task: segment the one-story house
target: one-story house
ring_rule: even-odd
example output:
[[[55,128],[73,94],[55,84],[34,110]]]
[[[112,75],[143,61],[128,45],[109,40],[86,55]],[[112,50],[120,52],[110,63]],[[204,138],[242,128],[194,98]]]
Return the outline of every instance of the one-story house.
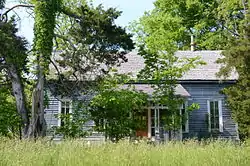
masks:
[[[210,137],[223,138],[238,140],[239,138],[237,125],[232,118],[230,109],[227,107],[226,100],[226,96],[221,93],[222,89],[235,83],[238,77],[237,73],[232,73],[228,78],[224,79],[218,78],[215,74],[220,70],[221,64],[216,63],[217,59],[222,58],[221,51],[177,51],[175,56],[182,57],[194,57],[199,56],[206,64],[197,67],[184,74],[182,78],[178,80],[178,84],[176,88],[176,94],[185,98],[185,104],[180,107],[180,112],[184,113],[187,106],[193,103],[199,104],[200,108],[191,112],[185,122],[180,128],[180,130],[177,135],[177,139],[196,138],[206,138]],[[145,130],[141,131],[137,131],[137,135],[152,138],[160,137],[162,140],[167,139],[167,131],[164,131],[163,125],[160,119],[166,109],[163,104],[162,106],[152,105],[145,110],[144,118],[146,122]],[[70,100],[63,100],[50,96],[49,104],[45,110],[45,117],[49,128],[53,126],[61,126],[61,119],[55,118],[54,114],[62,113],[66,114],[72,111]],[[118,67],[118,72],[123,74],[130,73],[136,75],[144,66],[144,59],[135,52],[131,52],[126,55],[128,62],[122,63],[120,67]],[[153,91],[150,84],[140,83],[135,83],[134,85],[136,90],[142,91],[150,95]],[[94,122],[90,121],[87,125],[94,126]]]

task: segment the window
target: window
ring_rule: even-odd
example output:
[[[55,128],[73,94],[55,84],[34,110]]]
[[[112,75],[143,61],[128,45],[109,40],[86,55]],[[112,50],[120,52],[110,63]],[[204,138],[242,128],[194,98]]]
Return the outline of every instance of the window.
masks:
[[[164,129],[165,122],[171,120],[171,115],[168,110],[166,106],[164,105],[154,105],[152,104],[150,108],[151,114],[151,136],[156,136],[156,133],[162,133],[160,132],[165,130]],[[186,122],[181,125],[181,129],[183,133],[186,132],[188,132],[189,129],[188,124],[188,115],[186,109],[186,107],[187,103],[184,103],[180,108],[180,112],[182,116],[182,121],[184,121]]]
[[[207,100],[208,110],[208,128],[209,132],[216,131],[224,132],[223,131],[223,122],[222,111],[222,107],[221,100],[209,100],[208,102]]]
[[[157,120],[157,116],[156,113],[158,113],[155,109],[151,109],[151,136],[155,136],[155,131],[156,125],[155,125]]]
[[[66,115],[72,113],[72,107],[71,109],[72,105],[72,102],[68,100],[64,100],[60,102],[59,105],[59,115],[61,116]],[[64,126],[65,122],[65,119],[59,118],[58,122],[58,126]]]
[[[188,119],[188,115],[189,117],[186,107],[187,107],[187,103],[183,103],[180,110],[181,116],[181,127],[182,133],[186,133],[189,132],[189,128],[188,124],[189,126]]]

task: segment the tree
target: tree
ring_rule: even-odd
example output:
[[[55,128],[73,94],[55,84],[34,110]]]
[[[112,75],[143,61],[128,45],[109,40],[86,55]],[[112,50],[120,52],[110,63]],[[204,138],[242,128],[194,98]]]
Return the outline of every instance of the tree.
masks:
[[[123,84],[128,81],[128,77],[123,75],[116,75],[114,76],[109,76],[103,83],[100,88],[98,92],[91,101],[90,105],[91,107],[90,113],[92,118],[95,122],[97,131],[104,132],[106,136],[112,141],[117,142],[121,139],[126,137],[130,137],[134,136],[134,131],[141,129],[142,125],[137,116],[138,113],[145,111],[143,108],[147,105],[148,96],[142,92],[138,92],[133,89],[133,86],[129,87],[122,88]],[[146,127],[145,123],[143,127]]]
[[[24,134],[27,132],[29,124],[29,120],[27,107],[26,98],[24,91],[24,85],[25,79],[24,81],[23,75],[25,71],[27,72],[26,63],[27,65],[27,47],[26,49],[27,42],[25,39],[20,37],[16,35],[17,30],[14,18],[7,22],[2,22],[0,19],[0,70],[2,77],[1,79],[8,83],[11,83],[11,88],[12,94],[15,98],[16,104],[16,108],[18,113],[21,118],[22,134]]]
[[[52,52],[53,46],[54,31],[56,18],[56,13],[60,11],[61,5],[61,0],[56,0],[40,1],[33,1],[34,7],[35,22],[34,27],[34,36],[33,53],[36,58],[37,72],[36,74],[37,78],[36,84],[33,91],[32,100],[31,122],[29,126],[29,130],[24,137],[30,137],[32,138],[41,136],[45,136],[46,130],[46,123],[44,117],[44,84],[45,76],[49,70],[49,65],[50,61],[49,60]]]
[[[114,20],[121,14],[113,8],[108,9],[106,11],[100,6],[95,9],[87,5],[85,1],[80,1],[80,6],[77,1],[73,1],[77,7],[73,7],[73,9],[67,6],[67,1],[57,0],[40,1],[31,0],[29,5],[16,5],[9,10],[5,11],[1,17],[1,21],[8,21],[8,12],[17,7],[27,7],[34,8],[34,17],[35,21],[34,30],[34,40],[32,54],[35,60],[32,64],[36,66],[35,73],[34,87],[33,89],[32,100],[31,121],[28,117],[28,113],[27,109],[22,109],[21,115],[26,115],[22,117],[23,126],[23,130],[22,134],[24,138],[32,138],[46,135],[45,134],[46,128],[44,117],[44,85],[46,77],[49,73],[49,64],[52,63],[58,72],[58,64],[64,67],[67,66],[71,68],[71,70],[65,80],[65,75],[58,73],[58,80],[61,82],[77,82],[75,85],[83,83],[84,79],[70,80],[71,78],[76,76],[85,78],[88,73],[96,69],[99,71],[104,71],[100,74],[106,74],[109,69],[109,66],[117,63],[119,58],[124,58],[126,51],[133,49],[133,41],[130,39],[131,35],[126,33],[124,29],[115,25]],[[66,50],[60,56],[64,58],[63,61],[57,61],[57,64],[52,61],[51,55],[53,48],[53,40],[56,36],[60,36],[55,34],[56,20],[56,15],[62,15],[74,19],[74,23],[75,29],[70,30],[70,38],[74,42],[73,47]],[[16,77],[13,77],[12,84],[19,85],[21,87],[12,88],[16,90],[14,94],[18,97],[17,104],[17,109],[25,108],[25,96],[21,81],[21,78],[16,78],[20,75],[15,75]],[[61,36],[65,43],[72,43],[71,40],[67,40],[67,35]],[[107,68],[102,68],[100,64],[104,64]],[[21,84],[14,83],[17,79]],[[15,64],[12,69],[16,68]],[[8,47],[8,51],[12,49]]]
[[[150,12],[146,13],[132,29],[137,36],[137,45],[139,49],[139,53],[145,60],[145,67],[140,73],[138,79],[145,81],[149,80],[153,82],[152,86],[154,89],[153,97],[155,104],[164,105],[168,108],[167,112],[169,118],[166,119],[165,123],[165,127],[169,132],[177,130],[181,125],[180,105],[184,102],[182,97],[175,95],[175,89],[177,85],[177,80],[181,78],[185,72],[199,65],[205,64],[197,58],[180,58],[175,56],[175,51],[180,47],[184,48],[187,44],[183,37],[188,35],[192,30],[194,23],[185,25],[183,20],[191,20],[191,15],[197,10],[193,11],[191,9],[196,9],[192,2],[187,3],[186,1],[163,1],[159,0],[155,2],[155,8]],[[199,108],[197,104],[193,104],[187,110],[193,110]],[[202,12],[200,15],[197,19],[202,18]]]
[[[139,23],[134,22],[134,25],[138,25],[135,31],[138,35],[142,37],[148,34],[143,33],[150,31],[150,36],[146,36],[153,39],[157,37],[161,37],[157,39],[164,42],[168,40],[170,41],[168,43],[176,44],[176,47],[180,50],[189,50],[191,41],[190,37],[191,35],[195,36],[195,45],[197,50],[224,50],[228,43],[230,36],[239,36],[239,24],[242,22],[244,15],[240,1],[230,0],[232,1],[220,0],[181,0],[177,1],[167,0],[158,0],[154,2],[155,8],[151,11],[147,12],[142,18],[141,16]],[[145,29],[144,23],[145,24],[151,29]],[[164,45],[164,49],[166,47],[171,47],[171,45],[168,46]],[[154,44],[157,50],[158,45]],[[161,47],[163,42],[162,43],[158,42]]]
[[[56,41],[56,50],[64,50],[58,52],[54,61],[54,73],[53,80],[57,80],[57,85],[65,88],[58,88],[64,91],[65,95],[75,94],[74,92],[78,92],[82,89],[86,89],[93,88],[94,82],[102,79],[109,71],[112,67],[122,62],[126,62],[125,54],[133,49],[134,45],[131,39],[132,35],[125,32],[125,29],[119,26],[115,25],[114,21],[121,15],[121,12],[116,10],[115,8],[110,8],[106,10],[100,5],[95,7],[91,4],[87,4],[87,1],[83,1],[80,7],[78,1],[72,1],[70,2],[66,1],[64,5],[76,10],[74,10],[74,14],[82,17],[82,20],[70,16],[60,15],[55,33]],[[71,87],[66,85],[69,80],[70,80]]]
[[[233,72],[237,72],[239,76],[237,83],[233,86],[224,89],[224,92],[227,96],[227,100],[228,104],[232,111],[232,114],[239,127],[240,137],[241,139],[245,139],[250,137],[250,79],[249,75],[250,69],[250,32],[249,21],[250,17],[249,12],[249,7],[247,1],[242,1],[242,5],[241,8],[245,10],[241,11],[245,14],[244,20],[240,26],[240,32],[239,30],[240,36],[237,38],[231,37],[230,43],[227,49],[223,52],[224,58],[219,60],[218,62],[226,64],[224,66],[218,74],[226,77]]]

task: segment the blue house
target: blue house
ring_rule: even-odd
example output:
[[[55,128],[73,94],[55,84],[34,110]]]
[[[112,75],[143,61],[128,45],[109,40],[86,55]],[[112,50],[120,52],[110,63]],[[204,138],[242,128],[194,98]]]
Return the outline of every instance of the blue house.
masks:
[[[182,78],[178,80],[178,84],[176,88],[176,94],[182,96],[186,102],[180,108],[180,113],[184,113],[186,106],[196,103],[200,105],[199,110],[195,110],[191,112],[185,122],[174,136],[175,139],[198,138],[207,138],[209,137],[224,138],[239,140],[237,125],[232,118],[230,109],[227,108],[226,99],[225,95],[221,94],[221,90],[226,87],[233,85],[236,81],[238,76],[237,73],[232,73],[227,79],[217,78],[216,73],[220,70],[221,64],[216,63],[217,58],[222,58],[221,51],[177,51],[175,56],[182,57],[187,57],[191,58],[197,56],[201,57],[201,60],[205,61],[207,65],[202,65],[184,74]],[[152,105],[145,109],[144,119],[146,122],[145,130],[141,131],[137,131],[137,136],[142,136],[154,139],[154,138],[159,137],[163,140],[168,139],[168,132],[164,130],[162,122],[160,119],[166,109],[163,105]],[[60,119],[55,118],[55,114],[61,113],[66,114],[72,112],[71,100],[67,99],[62,99],[54,97],[50,97],[49,105],[45,110],[45,117],[47,122],[48,128],[62,125]],[[130,73],[136,75],[144,66],[144,59],[135,52],[127,53],[128,62],[124,63],[118,68],[118,72],[123,74]],[[149,84],[135,83],[135,90],[142,91],[148,94],[152,94],[153,90]],[[86,126],[94,126],[94,122],[90,121]]]

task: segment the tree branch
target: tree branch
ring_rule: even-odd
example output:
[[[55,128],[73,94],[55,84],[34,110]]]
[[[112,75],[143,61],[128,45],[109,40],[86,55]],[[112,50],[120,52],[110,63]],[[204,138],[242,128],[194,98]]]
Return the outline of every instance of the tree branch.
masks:
[[[9,20],[7,18],[7,14],[14,9],[20,7],[27,7],[32,8],[35,6],[33,5],[23,4],[19,4],[17,5],[16,5],[12,7],[6,11],[1,15],[0,16],[0,20],[4,20],[5,16],[6,18],[5,22],[6,21]]]
[[[61,80],[60,74],[61,74],[57,66],[54,62],[54,60],[53,62],[51,58],[49,58],[50,63],[53,65],[56,70],[60,80]]]
[[[66,15],[73,18],[77,19],[81,19],[81,16],[76,14],[77,13],[72,12],[71,10],[64,6],[64,7],[61,8],[60,11],[61,12]]]

